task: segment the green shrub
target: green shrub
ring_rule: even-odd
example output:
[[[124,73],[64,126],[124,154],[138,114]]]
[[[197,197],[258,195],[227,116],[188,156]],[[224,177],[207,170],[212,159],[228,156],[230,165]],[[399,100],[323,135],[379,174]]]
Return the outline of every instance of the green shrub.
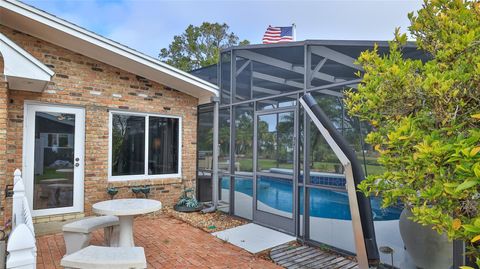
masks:
[[[480,88],[480,3],[476,1],[427,0],[416,14],[409,14],[411,25],[408,30],[419,48],[431,56],[429,61],[405,59],[402,50],[408,38],[397,29],[388,54],[380,55],[376,47],[371,51],[363,52],[357,61],[365,70],[362,81],[357,90],[347,92],[346,104],[351,115],[370,122],[376,128],[366,137],[366,142],[372,144],[380,154],[378,162],[386,168],[383,174],[370,176],[359,186],[366,195],[382,195],[384,207],[401,202],[412,210],[414,221],[426,225],[432,225],[438,232],[447,234],[451,239],[462,239],[470,244],[469,248],[474,256],[479,257],[480,227]]]

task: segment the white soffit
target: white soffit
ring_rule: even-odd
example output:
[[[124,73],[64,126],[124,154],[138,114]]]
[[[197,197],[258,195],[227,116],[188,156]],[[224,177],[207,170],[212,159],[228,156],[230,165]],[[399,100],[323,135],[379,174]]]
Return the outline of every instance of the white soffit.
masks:
[[[0,32],[0,52],[3,57],[4,63],[4,74],[8,83],[8,88],[16,90],[24,90],[40,92],[46,87],[51,78],[55,73],[47,67]]]
[[[217,86],[162,62],[154,58],[141,53],[135,50],[89,31],[76,25],[61,19],[38,9],[15,0],[0,0],[0,24],[28,34],[78,53],[151,80],[198,98],[201,103],[207,101],[213,96],[219,96],[219,91]]]

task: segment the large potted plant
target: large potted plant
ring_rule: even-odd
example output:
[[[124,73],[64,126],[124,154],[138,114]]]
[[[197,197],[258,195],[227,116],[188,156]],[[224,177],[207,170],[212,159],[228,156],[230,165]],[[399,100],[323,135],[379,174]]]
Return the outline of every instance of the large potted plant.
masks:
[[[359,187],[366,195],[381,195],[385,207],[401,202],[407,210],[402,214],[401,231],[407,248],[418,267],[431,268],[442,256],[447,238],[464,240],[467,244],[469,257],[480,265],[480,193],[480,3],[473,1],[427,0],[417,13],[408,15],[411,23],[409,30],[419,49],[427,53],[432,57],[423,60],[407,59],[403,57],[402,50],[408,38],[397,29],[388,54],[382,54],[376,49],[362,53],[358,60],[364,71],[362,81],[356,90],[347,92],[346,104],[350,114],[368,122],[374,127],[365,140],[380,153],[379,161],[387,171],[381,175],[369,176]],[[415,255],[416,247],[421,247],[422,255]],[[426,266],[424,258],[430,258]],[[442,267],[449,268],[448,262]],[[438,233],[428,233],[432,229]],[[440,250],[436,252],[429,248]]]

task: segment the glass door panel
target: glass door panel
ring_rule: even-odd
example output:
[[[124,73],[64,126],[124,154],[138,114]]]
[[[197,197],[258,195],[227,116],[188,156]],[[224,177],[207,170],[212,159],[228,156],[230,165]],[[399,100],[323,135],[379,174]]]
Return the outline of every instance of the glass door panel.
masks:
[[[33,210],[64,207],[69,207],[73,206],[73,172],[75,160],[74,146],[75,136],[75,114],[47,112],[35,112],[35,144],[34,167],[34,191]]]
[[[257,209],[262,211],[289,218],[293,218],[293,184],[292,179],[284,178],[277,178],[273,176],[257,176]]]
[[[286,112],[271,114],[267,114],[258,116],[257,129],[257,171],[262,172],[274,172],[283,171],[283,173],[290,171],[291,176],[293,169],[294,145],[294,111]]]
[[[256,129],[256,146],[257,152],[256,157],[255,200],[255,209],[254,220],[262,224],[283,230],[292,233],[294,232],[294,195],[295,131],[295,112],[292,110],[283,110],[275,112],[261,112],[257,114]]]

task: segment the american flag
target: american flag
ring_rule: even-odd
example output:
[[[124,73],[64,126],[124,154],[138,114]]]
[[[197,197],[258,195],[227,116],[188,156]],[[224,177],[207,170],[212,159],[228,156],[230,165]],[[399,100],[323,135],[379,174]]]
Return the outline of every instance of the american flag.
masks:
[[[267,44],[285,42],[289,42],[293,41],[293,26],[283,27],[277,27],[269,26],[266,31],[263,37],[263,44]]]

